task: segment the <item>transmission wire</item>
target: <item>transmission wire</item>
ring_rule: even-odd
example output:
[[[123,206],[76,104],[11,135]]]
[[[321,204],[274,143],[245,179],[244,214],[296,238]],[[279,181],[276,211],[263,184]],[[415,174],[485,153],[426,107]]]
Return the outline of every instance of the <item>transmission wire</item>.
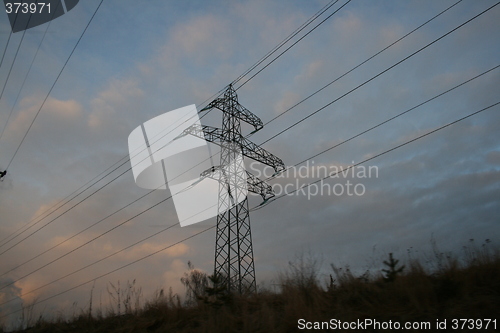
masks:
[[[63,71],[68,63],[76,48],[79,44],[88,28],[93,20],[98,10],[102,6],[103,0],[100,1],[100,2],[85,28],[71,52],[57,76],[56,79],[49,90],[40,107],[34,117],[22,139],[15,151],[14,154],[8,164],[7,168],[8,170],[12,162],[16,156],[20,148],[24,142],[26,137],[31,129],[40,112],[45,104],[50,94],[54,88]]]
[[[29,74],[30,73],[34,62],[37,56],[41,46],[46,36],[48,30],[51,24],[52,20],[51,19],[48,23],[42,38],[38,46],[33,58],[31,62],[28,70],[24,78],[20,89],[17,95],[6,122],[2,129],[1,133],[0,134],[0,142],[2,138],[5,130],[7,126],[16,104],[17,104],[18,100],[23,89],[27,78]],[[60,4],[60,1],[57,5],[55,11],[54,9],[53,18],[58,8]],[[5,89],[5,84],[2,90],[2,94],[0,96],[0,100],[3,93],[3,89]],[[10,70],[12,70],[12,66],[9,71],[9,75],[6,82],[7,84],[8,78],[10,75]],[[19,47],[16,52],[16,56],[14,57],[14,61],[15,61]],[[26,31],[26,29],[23,33],[22,39],[23,37],[24,39],[24,34]],[[28,22],[27,27],[29,23],[29,19]],[[31,20],[31,16],[30,14],[30,18]]]
[[[43,299],[36,302],[33,305],[41,303],[75,289],[86,284],[113,273],[141,261],[192,238],[216,227],[214,225],[168,246],[144,256],[101,275],[85,282]],[[489,106],[460,118],[456,120],[403,143],[387,150],[348,167],[344,171],[379,157],[429,135],[473,116],[500,104],[500,101]],[[334,176],[341,171],[338,171],[316,181],[287,193],[277,197],[274,197],[269,203],[290,194],[323,180]],[[7,314],[0,317],[2,318],[21,311],[23,310],[21,309]],[[259,207],[255,207],[250,210],[254,210]],[[13,301],[14,299],[7,302],[6,303]],[[24,294],[20,296],[26,295]]]
[[[497,3],[488,8],[475,16],[446,33],[440,37],[429,43],[424,46],[396,63],[392,65],[363,83],[357,86],[321,108],[310,114],[281,131],[276,134],[262,143],[264,144],[275,137],[283,133],[316,114],[332,104],[336,102],[361,87],[395,67],[407,60],[428,47],[432,45],[443,38],[457,30],[470,22],[493,8],[499,4],[500,2]]]
[[[48,214],[43,217],[42,220],[66,204],[70,201],[72,200],[92,186],[116,170],[121,166],[126,163],[126,161],[123,163],[118,167],[114,169],[114,170],[107,174],[96,182],[89,186],[84,190],[79,193],[58,207]],[[54,207],[63,201],[74,193],[79,191],[80,189],[84,187],[94,179],[95,179],[99,176],[95,177],[90,181],[61,200],[50,208],[47,209],[47,211],[51,210]],[[213,96],[217,96],[217,97],[221,96],[223,91],[224,91],[224,87],[223,89],[219,90],[219,92],[215,94],[211,97],[203,102],[202,104],[203,104],[207,101],[213,98]],[[5,243],[1,244],[0,247],[1,247],[15,238],[20,235],[20,234],[16,235],[16,236],[9,240]],[[41,219],[34,224],[29,227],[21,233],[21,234],[36,224],[41,221]],[[240,78],[247,74],[246,73],[250,72],[250,70],[246,70],[241,76],[240,74]],[[8,238],[10,237],[24,227],[20,227],[22,228],[16,230],[13,234],[12,234],[6,237]],[[209,113],[208,112],[204,114],[204,115],[200,117],[200,120],[205,116]],[[115,164],[119,163],[122,159],[127,159],[128,156],[126,156],[116,163]],[[327,7],[326,9],[332,7],[328,5],[323,8]],[[320,15],[325,11],[322,8]],[[317,18],[310,18],[313,20],[311,22],[315,20]],[[300,29],[302,26],[297,29],[298,30],[300,31],[303,29]],[[291,37],[284,41],[286,43]],[[285,43],[281,42],[279,47]],[[306,22],[307,24],[304,23],[306,27],[310,22],[308,23]],[[275,52],[270,52],[269,55]],[[41,213],[39,216],[44,214],[45,213]],[[39,217],[35,217],[32,221],[37,218]],[[112,166],[109,168],[105,170],[107,170],[109,170]],[[338,1],[338,0],[334,2],[334,4]],[[194,118],[192,117],[187,120]],[[107,171],[104,171],[102,174],[106,172]],[[293,32],[291,36],[293,37]],[[2,241],[6,239],[5,237]],[[240,79],[237,79],[236,82]],[[275,58],[273,61],[276,60]],[[28,224],[31,223],[30,221]],[[264,61],[266,57],[265,56]],[[213,156],[212,154],[211,157]]]
[[[237,88],[235,88],[235,91],[239,90],[242,87],[256,76],[284,54],[285,53],[307,36],[330,18],[339,11],[351,1],[352,0],[349,0],[346,2],[340,7],[328,16],[309,31],[282,52],[270,62],[268,63],[262,68],[254,74]]]

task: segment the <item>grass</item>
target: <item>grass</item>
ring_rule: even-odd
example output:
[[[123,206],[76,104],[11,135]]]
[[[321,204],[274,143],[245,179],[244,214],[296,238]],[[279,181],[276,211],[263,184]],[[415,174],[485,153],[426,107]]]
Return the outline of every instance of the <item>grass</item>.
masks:
[[[355,276],[347,267],[341,268],[331,265],[332,271],[324,282],[318,277],[318,263],[314,260],[300,258],[289,265],[288,269],[279,275],[280,291],[260,290],[257,294],[246,296],[233,295],[217,301],[210,300],[203,292],[210,286],[210,279],[192,266],[182,279],[187,291],[185,301],[171,291],[160,290],[141,306],[141,290],[135,286],[135,281],[122,287],[118,284],[110,284],[109,293],[115,301],[115,307],[108,309],[106,316],[100,310],[93,314],[91,304],[89,310],[68,320],[61,319],[49,322],[41,318],[29,328],[19,332],[39,333],[44,332],[217,332],[298,332],[298,320],[302,318],[310,322],[327,322],[334,318],[346,322],[368,319],[397,322],[420,322],[429,321],[435,325],[436,319],[448,319],[448,328],[452,319],[496,319],[500,321],[500,252],[491,250],[487,243],[477,249],[472,242],[463,249],[464,254],[460,258],[434,250],[434,267],[412,258],[402,265],[390,253],[381,270],[374,272],[367,271],[362,276]]]

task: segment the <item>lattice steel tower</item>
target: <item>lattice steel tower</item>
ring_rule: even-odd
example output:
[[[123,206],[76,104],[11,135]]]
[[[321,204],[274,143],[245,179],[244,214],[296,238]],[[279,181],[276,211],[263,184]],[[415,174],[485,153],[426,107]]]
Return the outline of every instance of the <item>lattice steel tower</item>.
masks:
[[[284,164],[280,159],[243,137],[241,133],[241,121],[248,123],[257,131],[263,128],[263,123],[258,117],[239,104],[235,90],[230,84],[225,91],[223,96],[214,100],[199,112],[207,111],[215,108],[223,112],[222,129],[206,126],[194,125],[185,130],[183,134],[190,134],[200,137],[221,147],[220,165],[203,172],[200,177],[210,177],[219,181],[219,196],[215,251],[214,275],[220,276],[222,285],[226,286],[228,292],[236,292],[243,294],[256,291],[256,286],[253,253],[248,204],[247,191],[261,195],[264,201],[274,196],[271,186],[244,169],[243,156],[270,166],[277,172],[284,170]]]

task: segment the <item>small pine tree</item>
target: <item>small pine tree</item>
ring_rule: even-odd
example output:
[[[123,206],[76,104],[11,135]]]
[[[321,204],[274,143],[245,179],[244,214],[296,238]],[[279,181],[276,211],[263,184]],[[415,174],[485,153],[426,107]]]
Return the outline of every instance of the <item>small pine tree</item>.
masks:
[[[212,286],[207,286],[205,289],[206,296],[203,298],[204,302],[210,304],[213,308],[218,308],[225,304],[229,302],[231,297],[230,293],[227,292],[227,287],[223,281],[222,276],[214,274],[214,275],[207,276]]]
[[[399,262],[399,260],[394,259],[392,253],[389,253],[389,261],[383,261],[383,264],[387,266],[389,268],[387,269],[383,269],[381,270],[385,273],[384,280],[387,282],[392,282],[396,279],[397,275],[402,273],[405,267],[405,265],[402,266],[398,268],[397,266]]]

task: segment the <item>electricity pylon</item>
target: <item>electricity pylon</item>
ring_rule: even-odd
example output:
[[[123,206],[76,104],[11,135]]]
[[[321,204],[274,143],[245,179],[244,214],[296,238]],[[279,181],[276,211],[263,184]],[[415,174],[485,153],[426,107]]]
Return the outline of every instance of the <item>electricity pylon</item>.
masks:
[[[222,129],[201,125],[194,125],[186,129],[182,135],[190,134],[204,139],[221,147],[220,165],[204,171],[200,176],[213,178],[219,180],[219,189],[218,210],[215,251],[214,276],[220,277],[221,285],[226,287],[228,292],[248,293],[256,291],[256,285],[247,191],[261,195],[264,201],[274,196],[272,187],[244,169],[243,156],[260,162],[273,168],[276,173],[285,169],[282,160],[242,136],[241,131],[241,121],[248,123],[257,131],[263,128],[263,123],[258,117],[239,104],[235,90],[229,85],[223,96],[214,100],[199,112],[217,109],[223,112]]]

